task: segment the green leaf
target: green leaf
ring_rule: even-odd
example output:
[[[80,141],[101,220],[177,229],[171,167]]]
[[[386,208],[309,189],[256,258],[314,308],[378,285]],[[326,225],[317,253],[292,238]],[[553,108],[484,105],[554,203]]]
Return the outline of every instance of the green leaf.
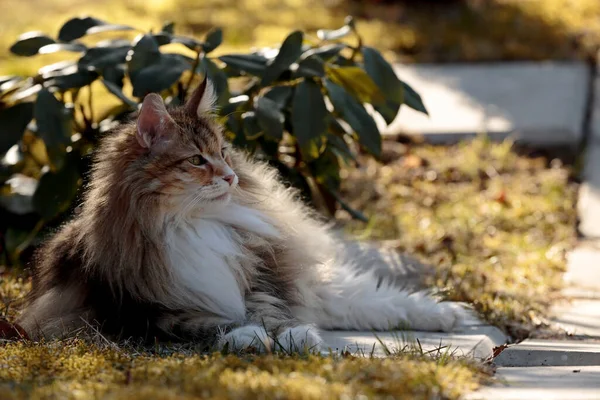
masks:
[[[420,95],[412,89],[409,85],[404,82],[402,82],[404,93],[404,104],[417,111],[419,111],[427,115],[429,115],[427,110],[422,100]]]
[[[263,96],[271,100],[277,104],[277,106],[280,110],[286,108],[293,92],[293,88],[290,86],[274,86],[269,89]]]
[[[97,47],[91,48],[79,59],[78,64],[84,68],[101,69],[119,64],[124,63],[129,52],[132,48],[130,44],[114,46]]]
[[[215,87],[215,91],[218,97],[218,105],[222,106],[228,101],[230,93],[229,92],[228,81],[227,77],[223,71],[211,60],[207,57],[203,57],[200,66],[201,69],[206,73],[208,77],[213,83]]]
[[[174,34],[174,31],[175,23],[169,21],[162,26],[161,31],[170,34]]]
[[[245,134],[245,138],[250,141],[254,141],[264,134],[263,130],[259,124],[255,112],[247,112],[242,115],[242,121],[244,129]]]
[[[107,75],[105,71],[105,76],[101,81],[105,86],[109,92],[113,94],[121,100],[127,105],[134,110],[137,106],[137,103],[125,95],[122,90],[123,85],[122,81],[123,79],[124,73],[123,71],[119,72],[116,68]],[[123,75],[119,76],[121,72]]]
[[[47,89],[42,89],[38,94],[36,102],[34,106],[34,117],[36,121],[38,131],[37,135],[44,141],[48,151],[50,159],[54,165],[58,167],[62,164],[67,145],[70,143],[70,137],[72,133],[72,112],[68,109]]]
[[[19,103],[9,108],[4,109],[0,109],[0,154],[4,154],[6,152],[15,144],[20,140],[27,126],[33,117],[33,103],[29,102],[22,103]]]
[[[328,113],[322,92],[317,84],[311,81],[304,80],[296,87],[293,99],[291,121],[293,129],[293,133],[298,142],[302,156],[306,160],[310,160],[319,157],[324,145],[325,141],[324,137],[327,130],[326,118]]]
[[[283,114],[279,109],[278,103],[266,97],[262,96],[256,100],[255,106],[255,110],[258,123],[261,128],[265,133],[265,135],[278,141],[282,139],[283,135],[283,130],[285,118]]]
[[[242,72],[261,77],[265,72],[267,60],[264,56],[252,54],[247,55],[241,54],[233,54],[219,57],[219,60],[223,62],[228,66]]]
[[[158,44],[152,35],[143,35],[138,37],[133,47],[129,52],[127,56],[128,71],[130,75],[134,75],[147,66],[159,62],[159,61],[161,55]]]
[[[334,82],[342,87],[363,103],[379,104],[384,101],[384,96],[378,87],[368,74],[361,68],[352,66],[346,67],[332,66],[326,66],[326,71],[329,78]]]
[[[324,61],[328,61],[335,56],[336,56],[344,49],[349,46],[342,44],[328,44],[318,47],[309,49],[302,54],[301,60],[305,59],[312,56],[317,56]]]
[[[80,174],[77,163],[77,158],[75,154],[69,154],[62,168],[55,172],[48,170],[41,177],[32,199],[33,206],[36,212],[40,214],[45,220],[50,220],[68,209],[71,202],[74,198],[79,187]]]
[[[183,72],[191,68],[191,64],[187,58],[179,54],[160,54],[158,60],[133,73],[129,71],[131,82],[133,86],[133,96],[140,98],[144,97],[146,94],[154,92],[158,93],[171,87],[179,80]]]
[[[65,42],[69,42],[80,38],[86,35],[110,31],[115,31],[134,30],[131,27],[124,25],[109,24],[101,20],[91,17],[77,17],[69,20],[62,26],[59,32],[58,37],[59,40]]]
[[[337,40],[349,35],[352,31],[351,26],[346,25],[336,30],[329,30],[321,29],[317,31],[317,35],[319,39],[324,40]]]
[[[89,85],[98,78],[98,74],[99,73],[74,66],[73,67],[47,74],[46,87],[55,87],[63,91],[70,89],[79,88]]]
[[[347,162],[351,161],[354,162],[356,161],[356,156],[349,147],[345,140],[341,137],[333,134],[327,134],[327,141],[331,146],[331,150]]]
[[[354,218],[359,220],[363,222],[369,222],[369,219],[363,214],[359,211],[351,207],[341,196],[337,191],[330,188],[327,188],[330,194],[331,194],[344,210],[345,210]]]
[[[362,51],[364,60],[364,64],[366,72],[376,84],[385,97],[385,102],[380,106],[375,106],[376,110],[380,113],[389,125],[394,120],[398,113],[401,105],[404,101],[404,92],[402,83],[398,78],[392,67],[383,57],[378,51],[370,47],[363,47]]]
[[[47,45],[56,43],[55,40],[44,34],[40,32],[28,32],[19,36],[18,40],[10,48],[10,52],[16,55],[21,56],[32,56],[38,54],[39,50],[43,47]]]
[[[298,60],[302,53],[303,32],[299,31],[294,31],[285,39],[277,55],[272,63],[266,67],[265,73],[263,75],[261,84],[265,87],[275,80],[285,71],[290,67],[290,65]]]
[[[172,43],[178,43],[182,44],[191,50],[198,52],[201,48],[203,44],[199,41],[195,40],[196,39],[180,36],[174,36],[170,39]]]
[[[204,44],[202,46],[205,53],[209,53],[218,47],[222,43],[223,37],[223,33],[221,28],[215,28],[208,33],[205,38]]]
[[[17,215],[24,215],[35,211],[32,200],[32,197],[39,183],[33,178],[21,174],[17,174],[6,181],[6,183],[10,188],[10,193],[7,193],[0,195],[0,205],[5,209]]]
[[[352,128],[357,133],[359,142],[367,150],[376,157],[379,157],[381,153],[381,136],[379,131],[375,122],[362,105],[342,87],[334,83],[328,79],[325,79],[325,85],[334,108]]]
[[[325,66],[323,60],[317,56],[313,55],[306,58],[299,62],[298,67],[294,74],[301,77],[323,77],[325,74]]]
[[[49,44],[42,47],[38,50],[38,54],[49,54],[62,51],[77,52],[86,52],[87,47],[81,44],[77,43],[56,43],[52,44]]]

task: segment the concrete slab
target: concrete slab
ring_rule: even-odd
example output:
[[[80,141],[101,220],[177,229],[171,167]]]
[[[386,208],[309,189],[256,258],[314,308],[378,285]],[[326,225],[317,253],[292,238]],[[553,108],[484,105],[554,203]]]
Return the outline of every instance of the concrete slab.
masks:
[[[600,343],[576,341],[527,340],[503,350],[501,354],[494,359],[494,364],[503,367],[526,367],[549,366],[581,366],[600,365]]]
[[[578,246],[567,255],[567,271],[564,277],[566,286],[569,290],[566,294],[571,297],[580,298],[600,298],[600,241],[589,241],[585,242],[580,242]],[[597,212],[600,212],[600,208]]]
[[[578,335],[586,335],[595,338],[600,339],[600,300],[573,300],[573,301],[555,306],[553,312],[556,316],[553,321],[569,332]]]
[[[446,65],[431,65],[423,64],[395,66],[398,76],[412,86],[421,95],[430,114],[430,118],[403,105],[396,120],[383,132],[391,134],[402,133],[427,134],[427,140],[443,142],[445,138],[455,142],[459,134],[472,134],[487,133],[492,135],[514,133],[516,138],[526,143],[540,146],[565,145],[573,146],[581,139],[589,77],[588,69],[584,63],[574,62],[544,63],[524,62],[513,63]]]
[[[580,187],[578,203],[578,210],[580,222],[578,229],[583,236],[590,238],[600,238],[600,115],[594,118],[592,138],[588,144],[585,156],[585,164],[583,172],[583,183]],[[596,102],[600,102],[600,83],[597,87]],[[595,113],[600,114],[599,105],[597,105]],[[600,260],[596,260],[596,265],[600,265]]]
[[[485,325],[483,326],[473,325],[463,328],[461,333],[439,333],[412,331],[384,332],[376,332],[326,331],[322,333],[325,349],[330,349],[331,352],[340,352],[346,350],[353,354],[362,354],[383,357],[387,355],[386,348],[392,352],[403,349],[407,346],[422,346],[423,351],[430,351],[434,352],[441,347],[441,354],[447,350],[458,356],[471,356],[477,359],[487,359],[492,353],[493,348],[506,342],[506,336],[495,327]]]
[[[489,400],[521,400],[526,399],[555,400],[587,400],[600,399],[600,366],[590,366],[586,367],[544,367],[524,368],[520,367],[510,368],[498,368],[496,376],[501,382],[467,395],[465,399],[472,400],[484,399]]]

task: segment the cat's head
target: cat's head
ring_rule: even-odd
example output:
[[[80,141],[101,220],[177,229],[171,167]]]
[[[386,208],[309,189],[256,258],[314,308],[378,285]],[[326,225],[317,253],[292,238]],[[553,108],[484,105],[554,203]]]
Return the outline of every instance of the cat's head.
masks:
[[[188,211],[199,206],[220,206],[229,202],[232,190],[238,185],[238,177],[233,169],[229,144],[224,140],[221,126],[213,119],[215,96],[211,82],[205,79],[195,90],[183,106],[167,109],[161,97],[156,94],[149,94],[145,97],[137,119],[134,143],[142,160],[144,170],[152,179],[157,192],[170,198],[172,206]]]

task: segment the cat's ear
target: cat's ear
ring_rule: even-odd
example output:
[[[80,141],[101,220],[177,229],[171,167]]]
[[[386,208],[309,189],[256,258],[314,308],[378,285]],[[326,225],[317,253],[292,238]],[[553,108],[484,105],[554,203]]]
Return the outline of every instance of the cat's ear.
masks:
[[[200,84],[193,92],[184,106],[189,116],[200,117],[214,112],[216,100],[217,100],[212,82],[205,76],[203,81]]]
[[[176,128],[176,124],[171,117],[168,112],[161,97],[155,93],[150,93],[144,98],[137,122],[136,138],[141,147],[149,149],[161,143],[165,142],[171,132]]]

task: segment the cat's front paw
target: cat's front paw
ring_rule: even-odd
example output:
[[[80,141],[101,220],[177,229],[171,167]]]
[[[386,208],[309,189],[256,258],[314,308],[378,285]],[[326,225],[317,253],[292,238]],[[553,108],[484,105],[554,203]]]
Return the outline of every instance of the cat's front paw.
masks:
[[[455,302],[440,302],[435,305],[430,313],[424,313],[418,322],[417,330],[436,331],[449,332],[454,331],[458,331],[464,323],[473,317],[472,312],[463,304]]]
[[[316,328],[310,325],[301,325],[286,329],[277,337],[276,346],[276,350],[281,350],[288,353],[297,352],[303,352],[307,351],[310,352],[319,350],[322,342],[322,340]]]
[[[222,350],[226,349],[230,351],[234,351],[253,350],[262,353],[271,351],[273,348],[273,341],[264,328],[256,325],[247,325],[235,329],[219,338],[217,345],[218,349]]]

